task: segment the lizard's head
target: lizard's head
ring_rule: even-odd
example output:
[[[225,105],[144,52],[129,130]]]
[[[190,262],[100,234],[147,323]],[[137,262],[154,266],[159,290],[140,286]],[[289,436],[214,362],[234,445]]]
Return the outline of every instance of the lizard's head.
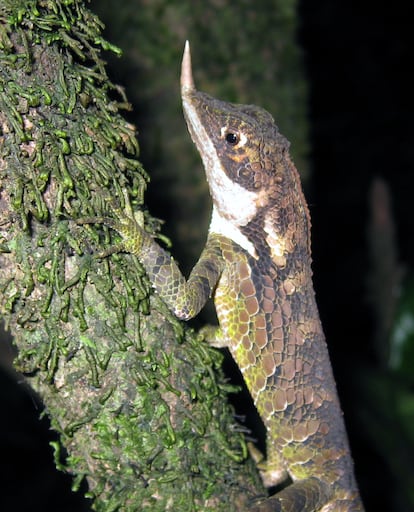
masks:
[[[181,88],[184,113],[191,136],[202,158],[214,206],[213,211],[213,221],[218,218],[232,228],[232,233],[244,231],[243,228],[260,216],[268,222],[273,222],[272,218],[275,203],[281,209],[287,197],[291,197],[294,190],[301,194],[300,186],[297,174],[288,154],[289,143],[280,133],[271,115],[263,109],[252,105],[243,105],[224,102],[196,90],[193,80],[189,47],[187,42],[182,63]],[[291,194],[286,194],[286,190],[290,190]]]

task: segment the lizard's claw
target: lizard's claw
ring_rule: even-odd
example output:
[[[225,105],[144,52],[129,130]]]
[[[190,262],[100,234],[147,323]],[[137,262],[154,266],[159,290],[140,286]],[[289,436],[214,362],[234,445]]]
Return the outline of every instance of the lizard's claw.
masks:
[[[115,206],[112,198],[108,197],[108,200],[111,205],[111,210],[115,215],[115,217],[99,216],[82,217],[76,220],[76,223],[80,225],[89,224],[104,224],[117,232],[122,236],[122,241],[99,254],[99,257],[105,257],[116,252],[127,252],[138,256],[141,252],[143,241],[147,235],[143,228],[144,220],[143,212],[139,211],[134,214],[129,198],[127,190],[123,188],[124,203],[125,205],[123,209],[118,206]]]

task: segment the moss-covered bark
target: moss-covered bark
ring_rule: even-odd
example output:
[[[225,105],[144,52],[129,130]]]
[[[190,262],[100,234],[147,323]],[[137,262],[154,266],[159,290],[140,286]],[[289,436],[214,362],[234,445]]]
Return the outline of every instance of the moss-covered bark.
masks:
[[[134,130],[118,112],[127,105],[121,89],[109,82],[99,50],[112,47],[101,38],[101,22],[78,0],[3,0],[0,7],[0,310],[7,326],[14,335],[19,354],[16,364],[43,399],[53,427],[60,433],[61,444],[55,447],[57,464],[74,475],[75,488],[86,477],[95,510],[207,511],[242,510],[253,496],[263,491],[246,455],[244,440],[227,403],[228,388],[220,371],[221,355],[200,342],[195,335],[175,320],[155,296],[150,296],[148,283],[137,260],[126,253],[98,259],[96,253],[117,243],[113,232],[100,226],[77,226],[77,218],[94,215],[111,215],[111,201],[123,206],[122,189],[126,189],[136,209],[142,207],[147,178],[138,160],[138,148]],[[146,228],[155,234],[159,224],[146,214]],[[68,451],[64,461],[58,454],[61,445]]]

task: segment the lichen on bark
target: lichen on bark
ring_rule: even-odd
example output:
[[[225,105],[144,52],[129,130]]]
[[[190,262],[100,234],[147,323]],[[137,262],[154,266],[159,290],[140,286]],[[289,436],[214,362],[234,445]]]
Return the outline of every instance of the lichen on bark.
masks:
[[[122,90],[108,79],[100,52],[102,48],[120,52],[102,38],[102,23],[79,0],[6,0],[0,9],[0,312],[20,352],[15,364],[42,398],[54,429],[60,433],[61,444],[55,444],[57,465],[74,475],[74,488],[86,477],[94,508],[99,511],[240,510],[259,492],[263,492],[246,454],[242,429],[235,422],[227,402],[228,387],[221,372],[221,354],[202,343],[192,331],[181,326],[152,292],[140,264],[133,256],[119,253],[99,258],[100,252],[117,244],[117,234],[101,225],[81,226],[75,220],[89,216],[111,216],[113,206],[123,207],[125,190],[135,209],[142,209],[148,177],[138,159],[139,151],[134,129],[120,114],[129,105]],[[159,223],[145,211],[145,228],[158,237]],[[60,457],[61,445],[68,455]]]

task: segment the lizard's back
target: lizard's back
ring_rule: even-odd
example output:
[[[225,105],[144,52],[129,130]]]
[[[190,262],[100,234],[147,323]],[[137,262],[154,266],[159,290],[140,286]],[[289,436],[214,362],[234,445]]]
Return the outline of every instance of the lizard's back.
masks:
[[[316,476],[332,486],[336,500],[322,510],[348,511],[362,510],[354,477],[352,464],[344,425],[326,345],[315,301],[310,269],[303,266],[303,261],[294,262],[278,269],[270,262],[265,263],[254,258],[231,240],[212,234],[219,241],[223,256],[227,263],[215,293],[215,302],[219,321],[230,350],[240,369],[267,431],[267,461],[263,475],[266,484],[272,486],[282,481],[288,476],[294,481]],[[293,260],[299,256],[295,252],[291,255]]]

